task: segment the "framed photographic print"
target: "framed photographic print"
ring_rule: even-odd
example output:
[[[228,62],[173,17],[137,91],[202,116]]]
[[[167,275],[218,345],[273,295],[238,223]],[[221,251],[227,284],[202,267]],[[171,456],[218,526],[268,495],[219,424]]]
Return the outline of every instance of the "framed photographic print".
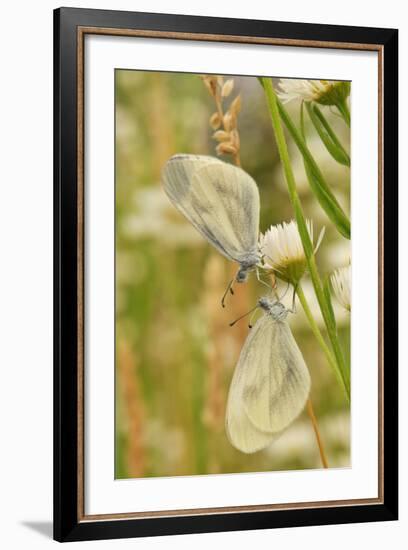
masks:
[[[55,11],[55,190],[55,286],[54,537],[63,541],[391,520],[397,519],[397,30],[62,8]]]

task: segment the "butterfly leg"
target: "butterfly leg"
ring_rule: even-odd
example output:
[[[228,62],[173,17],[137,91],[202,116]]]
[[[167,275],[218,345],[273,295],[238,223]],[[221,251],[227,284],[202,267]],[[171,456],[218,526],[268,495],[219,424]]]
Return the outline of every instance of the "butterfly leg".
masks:
[[[232,288],[234,281],[234,279],[231,279],[229,282],[227,287],[222,297],[221,302],[222,307],[225,308],[225,300],[228,293],[229,291],[233,296],[234,292]]]
[[[255,268],[257,280],[262,284],[266,286],[270,291],[272,288],[268,283],[261,278],[258,267]]]
[[[290,283],[287,283],[287,286],[284,292],[281,296],[276,296],[278,297],[278,301],[280,301],[281,302],[286,295],[289,289],[290,285]]]
[[[297,310],[296,309],[296,286],[294,286],[293,289],[292,307],[289,311],[288,309],[289,312],[295,314]]]

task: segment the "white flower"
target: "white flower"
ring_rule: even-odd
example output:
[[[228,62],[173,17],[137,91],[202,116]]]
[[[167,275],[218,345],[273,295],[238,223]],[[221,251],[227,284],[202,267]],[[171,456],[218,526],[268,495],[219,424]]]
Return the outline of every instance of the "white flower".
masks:
[[[328,105],[335,105],[339,100],[343,100],[350,94],[350,84],[347,82],[342,82],[322,80],[288,79],[280,79],[279,86],[277,93],[282,102],[286,103],[294,99],[310,102],[313,101]]]
[[[273,269],[280,278],[294,285],[296,285],[304,274],[307,265],[303,247],[296,222],[293,220],[288,223],[284,222],[278,225],[272,226],[266,231],[264,235],[260,234],[259,245],[260,250],[263,257],[264,266],[268,269]],[[313,225],[311,221],[307,219],[306,224],[310,238],[313,244]],[[320,245],[324,233],[324,227],[319,236],[315,249],[315,253]]]
[[[337,300],[347,311],[351,311],[351,265],[344,267],[336,269],[331,276],[331,282],[333,289],[335,295]]]

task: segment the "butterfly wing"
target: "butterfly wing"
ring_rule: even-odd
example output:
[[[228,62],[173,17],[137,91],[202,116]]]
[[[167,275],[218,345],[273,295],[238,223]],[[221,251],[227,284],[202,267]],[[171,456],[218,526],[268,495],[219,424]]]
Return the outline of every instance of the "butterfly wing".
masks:
[[[257,246],[259,227],[259,215],[260,205],[258,188],[253,179],[245,172],[239,168],[211,157],[188,155],[176,155],[167,162],[163,172],[163,183],[165,192],[176,207],[211,244],[222,254],[229,259],[240,263],[245,261],[249,256],[257,253]]]
[[[310,391],[310,376],[301,353],[286,322],[274,321],[269,315],[264,315],[254,326],[245,343],[235,370],[228,397],[226,421],[227,434],[232,444],[244,452],[254,452],[268,445],[276,435],[291,423],[302,411]]]
[[[283,431],[302,411],[309,395],[311,382],[309,373],[301,352],[286,321],[275,321],[269,316],[265,315],[261,320],[262,324],[246,353],[245,364],[245,381],[243,391],[243,403],[245,411],[249,419],[258,429],[271,432]]]
[[[238,363],[235,369],[229,390],[227,403],[225,424],[227,436],[231,444],[239,450],[245,453],[253,453],[266,447],[274,439],[275,435],[258,429],[249,419],[245,410],[243,398],[247,383],[248,371],[249,365],[248,360],[253,356],[253,352],[262,337],[265,330],[265,323],[266,315],[255,324],[248,336],[242,349]]]
[[[249,420],[243,408],[239,393],[234,392],[239,388],[231,388],[229,394],[226,421],[226,430],[227,436],[230,442],[234,447],[242,452],[249,454],[263,449],[272,442],[276,435],[258,430]]]

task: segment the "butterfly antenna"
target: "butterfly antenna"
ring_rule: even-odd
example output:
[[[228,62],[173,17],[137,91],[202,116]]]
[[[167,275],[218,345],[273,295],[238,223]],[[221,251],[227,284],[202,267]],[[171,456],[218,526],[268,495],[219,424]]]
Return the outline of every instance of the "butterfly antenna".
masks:
[[[249,326],[247,327],[251,329],[253,326],[253,319],[256,313],[256,311],[253,311],[252,316],[251,314],[250,320],[248,325]]]
[[[232,288],[232,287],[234,280],[235,279],[231,279],[222,297],[221,302],[222,307],[225,308],[225,300],[228,293],[229,291],[233,296],[234,292]]]
[[[237,322],[245,317],[256,310],[258,307],[258,303],[256,306],[244,314],[239,317],[229,324],[230,327],[234,326]]]

